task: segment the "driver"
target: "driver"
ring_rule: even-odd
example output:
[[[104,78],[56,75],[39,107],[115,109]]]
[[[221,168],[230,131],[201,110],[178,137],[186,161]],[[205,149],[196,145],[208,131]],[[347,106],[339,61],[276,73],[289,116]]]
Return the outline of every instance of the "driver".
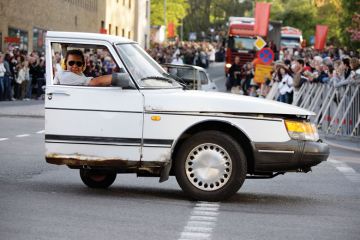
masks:
[[[61,71],[56,74],[54,79],[56,84],[69,85],[77,85],[100,86],[110,86],[113,80],[112,75],[107,75],[101,76],[94,78],[90,77],[86,77],[83,72],[86,68],[85,60],[84,55],[82,51],[77,49],[67,51],[65,58],[65,70]]]

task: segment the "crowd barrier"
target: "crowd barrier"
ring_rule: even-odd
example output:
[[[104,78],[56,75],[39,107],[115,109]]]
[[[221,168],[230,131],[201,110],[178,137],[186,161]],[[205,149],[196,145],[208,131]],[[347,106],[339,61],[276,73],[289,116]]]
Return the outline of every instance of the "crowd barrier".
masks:
[[[350,77],[348,79],[335,84],[333,83],[326,84],[320,83],[304,83],[301,87],[299,91],[294,93],[294,98],[293,105],[295,105],[307,109],[316,113],[316,115],[311,117],[312,122],[316,123],[320,132],[327,135],[344,136],[354,138],[360,138],[360,76]]]

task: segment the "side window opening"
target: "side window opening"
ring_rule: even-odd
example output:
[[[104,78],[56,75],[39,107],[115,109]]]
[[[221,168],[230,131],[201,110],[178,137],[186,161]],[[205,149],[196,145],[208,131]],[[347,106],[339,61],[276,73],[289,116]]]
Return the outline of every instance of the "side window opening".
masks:
[[[52,43],[51,47],[52,51],[52,64],[53,68],[54,84],[63,85],[90,86],[111,86],[111,75],[114,73],[125,72],[125,68],[118,65],[107,47],[102,45],[73,44],[69,43]]]
[[[203,85],[208,84],[208,79],[205,73],[204,72],[200,72],[200,77],[202,86]]]

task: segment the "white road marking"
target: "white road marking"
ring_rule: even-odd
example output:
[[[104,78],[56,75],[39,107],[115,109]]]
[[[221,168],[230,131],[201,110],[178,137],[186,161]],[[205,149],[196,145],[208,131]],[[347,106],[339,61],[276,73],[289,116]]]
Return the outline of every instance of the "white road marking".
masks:
[[[42,130],[35,133],[40,134],[46,133],[45,132],[45,130]]]
[[[346,166],[340,166],[336,167],[340,172],[347,173],[356,173],[356,172],[353,168]]]
[[[333,159],[329,159],[328,161],[334,165],[336,169],[342,173],[347,179],[354,183],[360,183],[360,174],[358,173],[352,168],[345,163],[344,162]]]
[[[210,240],[212,232],[216,224],[219,206],[219,203],[198,202],[194,208],[188,221],[186,226],[185,226],[183,231],[180,236],[179,240],[205,239]]]
[[[0,141],[4,141],[9,139],[8,138],[0,138]]]
[[[16,135],[16,137],[21,138],[31,136],[28,134],[19,134],[21,135]]]

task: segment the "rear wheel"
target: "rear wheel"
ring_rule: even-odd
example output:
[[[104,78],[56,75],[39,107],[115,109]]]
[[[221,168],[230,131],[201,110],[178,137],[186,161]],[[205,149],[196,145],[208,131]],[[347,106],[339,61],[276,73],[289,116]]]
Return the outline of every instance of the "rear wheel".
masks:
[[[175,168],[175,174],[178,182],[183,191],[196,200],[209,201],[218,201],[226,199],[236,193],[242,185],[246,177],[247,165],[246,157],[240,145],[230,136],[224,133],[217,131],[206,131],[198,133],[186,141],[181,147],[176,157]]]
[[[116,178],[116,174],[115,172],[99,170],[87,169],[80,169],[80,176],[84,184],[91,188],[108,188],[114,182]]]

